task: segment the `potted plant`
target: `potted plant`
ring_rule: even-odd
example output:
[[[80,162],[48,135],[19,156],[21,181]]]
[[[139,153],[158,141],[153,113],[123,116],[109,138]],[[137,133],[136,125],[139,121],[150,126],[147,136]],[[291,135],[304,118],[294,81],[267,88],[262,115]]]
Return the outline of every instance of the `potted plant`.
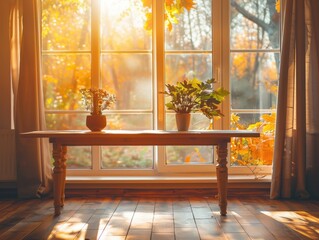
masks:
[[[220,105],[225,98],[225,97],[229,95],[229,91],[228,91],[223,88],[213,89],[213,85],[216,81],[212,78],[204,82],[202,82],[200,86],[201,90],[199,97],[200,98],[199,103],[198,109],[210,120],[210,124],[209,129],[213,129],[213,122],[214,118],[219,118],[224,116],[220,109]]]
[[[176,119],[177,129],[180,131],[187,131],[189,127],[190,123],[190,113],[198,110],[199,100],[199,95],[201,90],[200,85],[201,85],[200,81],[194,78],[190,80],[186,78],[184,80],[175,84],[165,84],[167,90],[163,93],[170,96],[170,101],[165,104],[166,108],[169,110],[173,110],[176,114]]]
[[[223,88],[213,89],[213,83],[215,83],[215,79],[209,79],[203,82],[193,76],[191,79],[187,78],[187,77],[182,81],[175,84],[165,84],[167,90],[163,93],[170,96],[170,101],[165,104],[166,108],[169,110],[173,110],[176,114],[176,119],[177,129],[180,131],[187,131],[189,127],[190,121],[190,112],[201,112],[212,121],[214,117],[219,117],[223,116],[219,108],[220,105],[229,92]]]
[[[109,93],[106,90],[100,89],[89,88],[91,89],[82,88],[84,89],[79,89],[82,94],[82,101],[86,108],[86,110],[90,110],[90,115],[87,116],[86,120],[86,124],[88,128],[92,131],[100,131],[105,128],[106,124],[106,116],[102,114],[102,111],[110,108],[113,103],[115,103],[116,99],[114,95]]]

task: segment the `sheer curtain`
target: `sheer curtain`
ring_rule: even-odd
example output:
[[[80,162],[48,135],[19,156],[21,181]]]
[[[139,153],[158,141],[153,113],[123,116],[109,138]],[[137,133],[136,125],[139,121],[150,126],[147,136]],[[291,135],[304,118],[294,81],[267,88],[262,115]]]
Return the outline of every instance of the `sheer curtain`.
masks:
[[[39,12],[40,2],[37,0],[16,0],[12,2],[10,24],[11,34],[10,38],[11,42],[11,66],[14,97],[14,115],[16,135],[17,176],[18,196],[23,198],[36,197],[40,197],[50,192],[52,179],[51,173],[49,145],[48,140],[24,139],[19,136],[19,133],[30,131],[45,129],[43,94],[41,79],[41,63],[40,52],[41,48],[40,31],[40,19]]]
[[[319,113],[318,109],[319,103],[319,6],[319,0],[287,0],[284,4],[284,18],[282,50],[277,112],[276,134],[271,191],[270,197],[273,199],[282,198],[296,198],[303,199],[319,196]]]

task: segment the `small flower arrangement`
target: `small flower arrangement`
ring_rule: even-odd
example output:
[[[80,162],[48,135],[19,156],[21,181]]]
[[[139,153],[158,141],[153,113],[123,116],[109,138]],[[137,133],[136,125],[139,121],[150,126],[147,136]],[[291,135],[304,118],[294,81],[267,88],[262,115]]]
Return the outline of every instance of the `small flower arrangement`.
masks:
[[[79,90],[82,94],[82,101],[85,106],[86,106],[86,110],[90,111],[91,115],[102,115],[102,111],[110,108],[112,104],[116,102],[116,98],[115,95],[111,94],[106,91],[102,89],[96,89],[92,88],[88,89],[84,88]]]

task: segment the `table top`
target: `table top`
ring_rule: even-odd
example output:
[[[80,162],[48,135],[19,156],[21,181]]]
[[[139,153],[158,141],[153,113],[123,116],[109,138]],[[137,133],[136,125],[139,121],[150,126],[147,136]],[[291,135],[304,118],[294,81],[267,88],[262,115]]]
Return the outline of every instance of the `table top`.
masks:
[[[201,130],[179,131],[149,130],[104,130],[100,132],[92,132],[89,130],[47,130],[45,131],[36,131],[21,133],[21,137],[32,138],[49,138],[51,143],[58,143],[71,146],[90,145],[166,145],[217,145],[217,144],[230,142],[231,137],[259,137],[260,133],[246,130]]]
[[[206,135],[220,137],[260,137],[260,133],[248,130],[200,130],[178,131],[156,130],[103,130],[99,132],[93,132],[89,130],[45,130],[43,131],[34,131],[22,133],[20,134],[24,137],[32,137],[49,138],[70,137],[74,136],[75,137],[88,136],[86,137],[95,136],[93,137],[104,136],[121,135],[126,136],[135,135],[135,136],[139,135],[144,136],[150,135],[154,135],[158,136],[163,135],[177,136],[178,135],[186,137],[189,136],[202,135],[202,136]]]

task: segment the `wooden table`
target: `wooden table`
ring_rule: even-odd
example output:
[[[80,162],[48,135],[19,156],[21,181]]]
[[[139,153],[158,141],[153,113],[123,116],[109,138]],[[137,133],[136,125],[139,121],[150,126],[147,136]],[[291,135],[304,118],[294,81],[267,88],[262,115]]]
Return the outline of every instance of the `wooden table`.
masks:
[[[224,216],[227,214],[227,185],[228,179],[227,156],[228,151],[227,146],[232,137],[260,137],[259,133],[245,130],[218,130],[196,131],[164,131],[158,130],[136,131],[112,130],[106,130],[99,132],[94,132],[82,130],[53,130],[51,131],[37,131],[22,133],[22,137],[35,138],[48,138],[53,145],[53,155],[54,161],[53,176],[54,198],[55,215],[60,215],[61,209],[64,205],[65,182],[66,174],[66,158],[67,146],[91,146],[95,145],[102,146],[134,146],[151,145],[155,146],[192,145],[216,145],[218,158],[216,167],[218,196],[219,200],[220,214]]]

